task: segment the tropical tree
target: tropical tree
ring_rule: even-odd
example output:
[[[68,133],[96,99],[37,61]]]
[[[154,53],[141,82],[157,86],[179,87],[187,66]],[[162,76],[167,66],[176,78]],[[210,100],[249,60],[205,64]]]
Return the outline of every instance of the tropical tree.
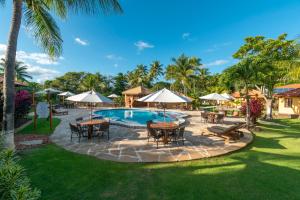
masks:
[[[29,67],[22,62],[20,62],[16,61],[15,68],[15,79],[19,81],[28,82],[28,79],[32,79],[32,76],[30,76],[27,70],[28,68]],[[5,59],[1,59],[0,66],[1,66],[0,69],[0,73],[3,77],[4,73],[4,71]]]
[[[179,81],[182,86],[184,94],[187,95],[188,90],[192,89],[191,88],[191,77],[196,74],[197,74],[199,70],[199,66],[201,66],[201,60],[200,58],[192,57],[188,57],[183,54],[177,58],[172,58],[172,60],[173,64],[167,66],[166,72],[166,76],[165,76],[167,80],[173,80],[178,83]]]
[[[66,19],[69,11],[72,11],[76,13],[80,12],[84,12],[88,14],[95,14],[100,11],[109,12],[121,12],[122,10],[118,1],[119,0],[96,0],[92,1],[80,0],[50,0],[44,1],[22,0],[12,0],[13,9],[11,23],[5,59],[3,93],[4,97],[3,118],[3,125],[2,134],[4,137],[4,146],[7,147],[14,148],[14,99],[15,95],[14,80],[14,69],[16,60],[17,42],[23,14],[24,16],[25,27],[28,28],[37,42],[44,50],[47,53],[52,57],[58,57],[62,52],[62,40],[59,29],[52,15],[56,15],[57,18]],[[0,0],[0,4],[4,5],[5,0]]]
[[[163,75],[163,66],[160,62],[156,60],[157,61],[153,61],[150,65],[151,66],[149,72],[148,77],[148,81],[149,81],[151,85],[152,83],[152,82],[156,80],[162,75]]]
[[[146,66],[142,64],[138,64],[135,69],[127,74],[128,78],[128,81],[131,87],[140,86],[144,86],[148,87],[149,86],[148,75],[148,70],[147,66]]]
[[[128,84],[126,75],[122,73],[118,73],[113,79],[114,83],[114,90],[113,90],[115,94],[119,95],[123,94],[122,93],[126,88]]]
[[[249,128],[251,124],[250,111],[250,101],[249,90],[253,85],[256,75],[256,65],[252,65],[250,60],[246,59],[245,59],[243,60],[242,60],[237,64],[233,66],[228,68],[223,72],[227,78],[227,80],[231,82],[235,82],[237,86],[244,89],[244,90],[246,101],[246,123],[248,128]]]
[[[286,40],[287,34],[281,34],[278,38],[274,39],[267,39],[263,36],[249,37],[245,39],[245,44],[241,46],[239,50],[232,57],[242,60],[246,59],[249,65],[256,66],[256,73],[255,86],[264,96],[266,103],[266,119],[272,119],[273,95],[274,87],[279,83],[285,79],[283,78],[291,77],[291,71],[293,72],[300,71],[299,68],[300,64],[299,60],[299,50],[295,41],[296,40]]]

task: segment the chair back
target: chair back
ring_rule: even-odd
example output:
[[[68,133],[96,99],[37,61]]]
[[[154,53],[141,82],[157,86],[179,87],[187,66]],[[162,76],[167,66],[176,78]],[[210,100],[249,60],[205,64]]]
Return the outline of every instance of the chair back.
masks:
[[[100,131],[105,131],[109,130],[110,123],[109,122],[105,122],[101,124],[100,127]]]
[[[218,114],[217,115],[216,119],[218,120],[222,120],[223,119],[225,115],[220,113]]]
[[[83,121],[83,117],[81,117],[74,119],[77,121],[75,122]]]
[[[146,122],[147,128],[150,128],[150,126],[153,122],[154,121],[150,120]]]
[[[178,135],[181,137],[183,137],[185,131],[185,127],[183,126],[184,127],[180,127],[179,130]]]
[[[208,114],[205,112],[201,112],[201,117],[204,118],[208,118]]]
[[[79,133],[79,130],[77,126],[73,124],[69,123],[70,128],[72,133]]]

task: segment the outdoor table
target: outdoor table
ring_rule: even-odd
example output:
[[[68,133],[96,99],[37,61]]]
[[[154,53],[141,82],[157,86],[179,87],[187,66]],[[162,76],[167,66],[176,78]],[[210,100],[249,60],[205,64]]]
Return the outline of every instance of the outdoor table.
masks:
[[[91,139],[92,137],[93,131],[93,127],[96,125],[101,125],[103,123],[108,122],[105,120],[88,120],[90,121],[85,121],[80,123],[80,126],[88,126],[88,139]]]
[[[179,128],[179,125],[176,124],[172,122],[160,122],[156,123],[152,123],[151,122],[150,127],[154,129],[158,129],[162,131],[164,134],[163,139],[163,143],[166,144],[168,143],[168,136],[169,136],[168,132],[175,130]]]
[[[218,113],[213,112],[209,112],[207,113],[208,117],[208,121],[212,123],[215,123],[216,117],[217,114],[218,116]]]

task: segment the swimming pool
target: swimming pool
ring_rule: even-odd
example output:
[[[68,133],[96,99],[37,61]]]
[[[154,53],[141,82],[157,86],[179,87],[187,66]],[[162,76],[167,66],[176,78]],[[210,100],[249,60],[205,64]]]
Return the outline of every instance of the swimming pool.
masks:
[[[166,112],[166,116],[164,118],[164,113],[161,111],[154,111],[142,109],[102,109],[104,110],[99,110],[94,112],[95,115],[101,117],[108,118],[113,121],[118,122],[125,125],[131,126],[145,126],[147,121],[152,120],[155,122],[163,121],[170,122],[179,121],[179,118],[183,117],[182,116],[182,114],[174,112]]]

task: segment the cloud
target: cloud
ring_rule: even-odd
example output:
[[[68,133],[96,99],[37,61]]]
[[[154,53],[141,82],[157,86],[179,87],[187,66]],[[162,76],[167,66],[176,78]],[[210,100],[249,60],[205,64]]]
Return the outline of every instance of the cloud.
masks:
[[[216,60],[212,62],[205,64],[203,65],[207,67],[210,66],[218,66],[223,65],[229,63],[229,60],[219,59],[220,60]]]
[[[182,35],[183,40],[185,40],[189,38],[191,34],[188,32],[184,33]]]
[[[28,68],[27,70],[30,75],[34,76],[37,82],[42,83],[46,80],[50,80],[55,78],[56,77],[60,75],[60,72],[55,70],[43,67],[37,66],[28,65],[27,64]]]
[[[154,48],[154,45],[151,44],[140,40],[140,41],[134,43],[135,46],[137,47],[139,51],[141,51],[148,48]]]
[[[27,70],[28,73],[33,76],[34,80],[38,82],[42,83],[46,80],[49,80],[54,78],[60,75],[60,72],[56,70],[47,68],[48,67],[39,66],[39,64],[44,65],[55,65],[59,64],[58,60],[62,60],[65,58],[61,57],[56,60],[51,59],[47,54],[41,53],[30,53],[23,51],[17,51],[17,60],[20,61],[24,62],[24,64],[28,67]],[[0,58],[4,58],[5,51],[7,46],[3,44],[0,44]]]
[[[120,66],[116,63],[114,65],[114,67],[118,68],[116,67]]]
[[[88,45],[88,42],[79,38],[78,36],[76,39],[75,37],[75,42],[79,44],[79,45],[86,46]]]
[[[31,53],[23,51],[17,51],[16,54],[16,58],[18,61],[27,62],[32,62],[36,64],[47,65],[55,65],[59,64],[58,60],[62,60],[65,58],[61,57],[57,59],[53,59],[46,54],[44,53],[35,53],[37,52]],[[0,44],[0,58],[4,58],[4,56],[6,49],[7,46],[3,44]]]
[[[116,54],[110,54],[106,55],[106,58],[110,60],[123,60],[123,57],[115,55]]]

